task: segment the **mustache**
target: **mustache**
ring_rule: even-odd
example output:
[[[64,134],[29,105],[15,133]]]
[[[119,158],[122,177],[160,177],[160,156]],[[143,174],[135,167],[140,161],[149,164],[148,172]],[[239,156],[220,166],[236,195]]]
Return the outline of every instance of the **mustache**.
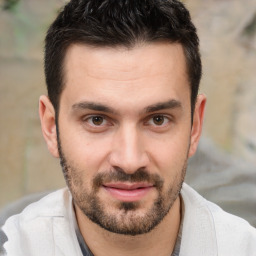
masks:
[[[151,184],[160,190],[162,189],[164,181],[163,180],[158,174],[152,174],[149,172],[144,168],[140,168],[133,173],[126,173],[122,168],[118,167],[114,167],[112,170],[101,173],[96,174],[94,178],[93,179],[93,187],[96,191],[97,190],[105,183],[116,182],[127,182],[131,183],[142,182],[146,182]]]

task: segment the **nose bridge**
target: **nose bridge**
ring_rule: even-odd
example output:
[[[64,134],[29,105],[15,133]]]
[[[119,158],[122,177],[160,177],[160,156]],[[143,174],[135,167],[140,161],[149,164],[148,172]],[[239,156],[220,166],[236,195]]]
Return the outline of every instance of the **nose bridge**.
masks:
[[[121,168],[128,173],[132,173],[141,168],[145,168],[148,162],[148,158],[140,129],[133,124],[122,125],[117,133],[114,139],[112,154],[112,165],[117,166]]]

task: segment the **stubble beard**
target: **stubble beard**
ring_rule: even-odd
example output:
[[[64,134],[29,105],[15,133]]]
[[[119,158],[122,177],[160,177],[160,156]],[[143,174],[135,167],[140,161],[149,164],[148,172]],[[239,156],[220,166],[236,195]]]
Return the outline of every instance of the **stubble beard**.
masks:
[[[122,169],[118,168],[101,173],[96,174],[93,179],[91,192],[88,191],[83,182],[82,175],[83,171],[79,170],[69,163],[62,150],[60,140],[58,134],[58,146],[60,158],[60,162],[66,182],[75,203],[80,209],[90,220],[109,232],[125,235],[133,236],[148,233],[160,223],[168,213],[179,195],[183,184],[186,171],[187,161],[185,161],[182,169],[175,178],[173,182],[168,188],[166,192],[163,191],[163,186],[164,182],[158,174],[150,174],[146,169],[142,168],[131,174],[127,174]],[[115,214],[107,212],[104,205],[108,202],[102,202],[97,194],[103,184],[110,181],[129,182],[149,182],[154,185],[158,195],[154,201],[152,206],[145,214],[137,214],[140,208],[140,202],[118,202],[115,206],[118,210]]]

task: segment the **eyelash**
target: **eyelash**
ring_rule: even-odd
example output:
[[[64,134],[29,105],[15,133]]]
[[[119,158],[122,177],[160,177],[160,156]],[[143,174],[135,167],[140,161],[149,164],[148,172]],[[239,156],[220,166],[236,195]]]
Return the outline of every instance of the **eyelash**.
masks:
[[[109,120],[107,120],[108,118],[106,116],[102,115],[92,115],[88,116],[87,115],[84,119],[83,117],[83,122],[85,122],[90,123],[89,125],[93,127],[100,127],[103,125],[98,125],[92,124],[93,120],[93,118],[100,118],[104,121],[102,122],[106,122]],[[91,120],[91,123],[90,122],[89,120]]]
[[[158,127],[165,127],[170,121],[171,123],[171,118],[168,116],[161,114],[155,114],[151,116],[147,119],[147,120],[146,124],[150,125],[149,123],[152,122],[151,126]],[[163,122],[163,124],[158,125],[153,123],[155,121],[152,119],[156,118],[160,118],[159,117],[163,119],[164,119]]]
[[[111,119],[104,115],[95,115],[97,114],[93,115],[86,116],[82,119],[83,123],[86,123],[91,129],[95,129],[102,130],[107,127],[113,125],[114,121],[111,121]],[[166,127],[172,120],[172,118],[168,115],[169,116],[162,114],[153,114],[145,119],[145,122],[142,123],[146,126],[149,126],[160,129]],[[158,117],[163,118],[163,124],[157,125],[158,124],[154,124],[154,120],[153,119]],[[93,118],[101,118],[103,123],[98,125],[94,124],[93,123]]]

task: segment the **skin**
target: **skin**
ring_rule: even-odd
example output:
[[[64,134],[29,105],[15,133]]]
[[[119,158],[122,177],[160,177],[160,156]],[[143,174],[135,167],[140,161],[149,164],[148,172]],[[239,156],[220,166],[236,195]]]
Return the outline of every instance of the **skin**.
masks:
[[[62,157],[65,156],[67,166],[68,184],[73,196],[78,224],[85,241],[95,255],[170,255],[174,247],[180,224],[180,206],[179,187],[183,181],[187,158],[195,153],[201,132],[206,99],[204,95],[199,95],[197,99],[192,126],[191,121],[190,89],[186,69],[185,59],[182,46],[178,44],[160,43],[138,45],[131,49],[121,47],[117,48],[95,48],[85,45],[73,45],[68,49],[65,60],[65,86],[61,95],[58,122]],[[161,193],[165,208],[171,207],[161,222],[149,232],[134,236],[118,234],[104,229],[90,220],[84,213],[83,207],[89,207],[89,203],[84,200],[82,195],[90,193],[98,199],[105,213],[109,216],[114,216],[119,226],[131,227],[135,223],[140,223],[153,208],[154,203]],[[97,190],[93,190],[93,180],[99,174],[109,175],[116,172],[117,168],[122,169],[125,174],[133,175],[140,169],[146,170],[147,174],[159,177],[162,182],[161,191],[157,189],[154,182],[145,182],[148,190],[141,196],[134,196],[128,188],[127,195],[112,193],[101,184]],[[53,156],[60,157],[58,147],[55,119],[55,111],[47,96],[40,96],[40,116],[43,134],[49,149]],[[134,204],[134,210],[125,211],[120,204],[126,201]],[[130,186],[134,183],[130,181],[122,181],[121,185]],[[172,187],[171,196],[167,193]],[[110,186],[106,181],[103,185]]]

